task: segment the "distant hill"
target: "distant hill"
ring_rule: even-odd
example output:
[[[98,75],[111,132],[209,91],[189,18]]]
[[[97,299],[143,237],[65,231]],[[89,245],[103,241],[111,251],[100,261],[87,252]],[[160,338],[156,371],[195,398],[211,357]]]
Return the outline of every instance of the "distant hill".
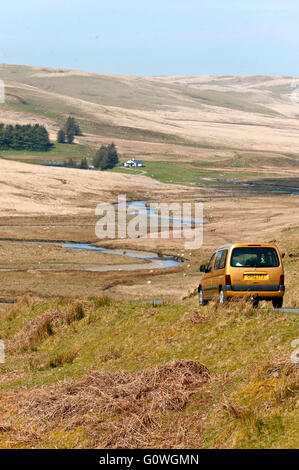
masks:
[[[299,152],[299,124],[297,118],[299,114],[299,105],[290,100],[294,90],[292,77],[247,76],[145,77],[114,75],[104,75],[79,71],[1,64],[0,69],[0,78],[6,82],[6,103],[0,106],[0,121],[16,123],[39,122],[45,124],[54,140],[57,131],[66,116],[73,115],[79,120],[85,135],[77,141],[96,146],[100,139],[119,139],[123,141],[187,145],[201,148],[255,150],[290,152]],[[151,147],[145,146],[145,151],[150,152]],[[126,149],[132,151],[132,146]]]

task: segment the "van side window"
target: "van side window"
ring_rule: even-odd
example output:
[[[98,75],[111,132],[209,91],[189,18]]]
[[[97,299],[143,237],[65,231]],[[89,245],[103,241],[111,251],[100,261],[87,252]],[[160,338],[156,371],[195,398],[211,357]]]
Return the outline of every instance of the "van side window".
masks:
[[[210,260],[206,270],[206,272],[211,272],[212,270],[213,264],[215,259],[215,255],[217,254],[214,253]]]
[[[216,270],[220,269],[219,267],[220,265],[222,253],[222,251],[218,251],[220,252],[217,252],[216,257],[214,269]]]
[[[229,250],[224,250],[217,252],[216,257],[214,269],[216,270],[220,269],[224,269],[226,262],[228,251]]]

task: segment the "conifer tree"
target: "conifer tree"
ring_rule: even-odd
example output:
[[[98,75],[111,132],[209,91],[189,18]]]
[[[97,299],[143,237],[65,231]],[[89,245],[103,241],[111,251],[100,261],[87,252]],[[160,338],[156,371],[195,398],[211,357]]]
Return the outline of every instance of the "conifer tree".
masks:
[[[63,129],[60,129],[57,134],[57,142],[60,143],[65,143],[66,139],[65,133]]]
[[[80,169],[88,169],[88,163],[86,157],[83,157],[80,164]]]
[[[75,135],[73,131],[74,130],[69,129],[67,133],[66,139],[67,137],[67,142],[68,144],[72,144],[74,140],[74,135]]]
[[[74,118],[70,116],[69,118],[68,116],[65,126],[65,132],[67,135],[70,131],[71,132],[75,135],[74,136],[82,135],[80,127],[76,122]]]

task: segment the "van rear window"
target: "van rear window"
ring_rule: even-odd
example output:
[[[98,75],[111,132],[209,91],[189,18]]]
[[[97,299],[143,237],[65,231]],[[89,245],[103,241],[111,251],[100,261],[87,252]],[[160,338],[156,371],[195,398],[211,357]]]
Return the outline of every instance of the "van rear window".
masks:
[[[272,267],[278,267],[280,263],[277,252],[274,248],[268,247],[241,247],[233,249],[231,257],[231,266],[234,267]]]

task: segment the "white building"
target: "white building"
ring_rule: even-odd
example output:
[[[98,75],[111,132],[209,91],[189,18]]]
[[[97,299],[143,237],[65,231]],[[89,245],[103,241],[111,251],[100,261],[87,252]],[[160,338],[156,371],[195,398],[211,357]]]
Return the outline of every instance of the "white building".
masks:
[[[130,160],[129,160],[124,163],[124,167],[143,167],[144,165],[143,166],[143,161],[139,160],[135,160],[134,158]]]

